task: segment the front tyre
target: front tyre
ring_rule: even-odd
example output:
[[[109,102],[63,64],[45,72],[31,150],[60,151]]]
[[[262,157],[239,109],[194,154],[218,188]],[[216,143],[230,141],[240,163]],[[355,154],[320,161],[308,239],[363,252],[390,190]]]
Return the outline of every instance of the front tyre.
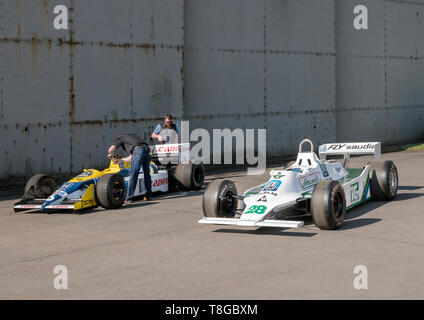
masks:
[[[38,174],[31,177],[26,183],[25,188],[24,194],[28,196],[28,192],[32,189],[32,196],[37,199],[45,199],[49,197],[55,190],[56,186],[55,182],[53,178],[46,174]]]
[[[116,209],[122,206],[125,200],[127,192],[126,184],[124,178],[119,174],[108,174],[101,177],[98,182],[96,188],[96,196],[99,203],[103,208],[108,209]]]
[[[346,212],[346,202],[344,190],[342,186],[339,182],[331,180],[325,180],[317,183],[312,193],[311,208],[313,220],[316,226],[323,230],[332,230],[338,228],[343,223]]]
[[[397,194],[398,188],[398,174],[397,169],[395,165],[392,161],[387,161],[380,160],[371,162],[370,167],[370,189],[372,198],[381,201],[386,201],[393,200]]]
[[[232,181],[228,180],[222,180],[220,181],[214,181],[210,183],[204,193],[203,198],[202,204],[204,216],[207,217],[233,218],[235,215],[237,207],[237,199],[232,196],[237,195],[237,189],[235,185]]]

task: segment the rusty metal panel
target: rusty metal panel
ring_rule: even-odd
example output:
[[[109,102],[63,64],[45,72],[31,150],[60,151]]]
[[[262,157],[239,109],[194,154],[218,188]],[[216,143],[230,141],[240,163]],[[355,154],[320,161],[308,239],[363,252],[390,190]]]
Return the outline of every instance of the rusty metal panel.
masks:
[[[184,0],[122,0],[118,1],[114,0],[101,0],[79,1],[74,0],[74,32],[75,30],[74,41],[92,42],[97,43],[101,42],[105,45],[111,45],[142,44],[183,45],[184,35],[183,23],[184,9]]]
[[[264,1],[252,0],[185,0],[185,47],[190,48],[219,49],[237,50],[238,49],[259,50],[263,48],[263,31]]]
[[[68,171],[69,165],[70,130],[68,121],[69,89],[69,82],[67,73],[69,49],[36,42],[22,43],[9,42],[1,45],[2,56],[7,62],[2,67],[2,85],[1,118],[0,125],[3,134],[1,140],[4,152],[0,153],[0,161],[2,165],[0,176],[2,180],[12,176],[30,175],[34,172],[63,173]]]
[[[388,114],[387,123],[387,136],[389,137],[392,144],[398,144],[408,142],[413,142],[418,139],[422,139],[424,130],[424,105],[413,105],[411,106],[404,106],[396,108],[396,107],[391,108]]]
[[[266,0],[265,3],[264,13],[266,17],[266,41],[268,50],[274,50],[295,51],[300,52],[304,51],[309,52],[327,52],[334,53],[334,0],[322,0],[318,1],[310,0]]]
[[[42,171],[62,175],[80,172],[83,166],[96,167],[106,164],[105,152],[118,132],[136,132],[147,140],[155,125],[168,111],[181,118],[183,111],[183,88],[184,0],[162,0],[87,1],[73,0],[57,1],[1,0],[0,70],[1,74],[0,89],[0,138],[7,152],[0,154],[0,178],[2,183],[11,176],[27,177]],[[59,3],[69,8],[69,30],[54,30],[53,25],[53,7]]]
[[[127,49],[121,49],[106,47],[84,45],[74,47],[73,70],[75,97],[75,105],[72,116],[74,122],[81,123],[86,122],[86,126],[96,121],[99,122],[111,120],[127,119],[131,118],[130,100],[131,86],[130,78],[131,68],[130,54]]]
[[[159,46],[156,50],[152,50],[141,48],[134,49],[133,58],[133,74],[132,79],[133,85],[133,100],[132,104],[133,118],[140,119],[163,119],[165,114],[170,113],[174,116],[181,119],[183,112],[183,90],[184,86],[183,81],[183,50],[180,48],[162,48]]]
[[[416,140],[422,137],[424,130],[422,115],[424,107],[424,95],[421,88],[424,82],[422,65],[423,59],[424,35],[421,20],[423,15],[424,1],[390,1],[372,0],[360,2],[368,7],[369,21],[369,29],[357,31],[352,26],[353,16],[353,9],[357,1],[336,1],[337,28],[337,140],[379,140],[385,143],[390,144]]]
[[[219,115],[263,113],[263,90],[264,84],[263,75],[264,71],[263,62],[263,56],[256,54],[247,54],[238,52],[234,53],[222,53],[214,51],[205,51],[197,52],[197,50],[189,47],[185,49],[185,103],[184,116],[188,118],[199,115],[212,118]]]
[[[385,20],[386,20],[384,7],[385,3],[381,0],[366,0],[359,2],[355,0],[347,0],[339,1],[335,0],[336,12],[336,40],[337,56],[342,57],[361,56],[368,59],[380,59],[384,58],[385,50]],[[353,25],[353,21],[355,17],[354,9],[358,4],[365,5],[368,9],[368,30],[356,30]]]
[[[18,126],[33,125],[53,123],[68,123],[69,85],[68,65],[69,61],[69,51],[68,47],[49,46],[45,43],[35,41],[28,43],[10,43],[2,44],[2,50],[6,62],[3,66],[3,103],[4,107],[3,114],[6,123],[11,127]]]
[[[22,40],[34,38],[37,39],[50,39],[51,41],[64,40],[69,40],[70,36],[66,30],[55,30],[53,27],[53,8],[57,5],[66,5],[69,9],[72,0],[2,0],[1,2],[2,28],[1,37],[13,40]]]
[[[331,109],[334,113],[335,105],[335,59],[334,54],[329,56],[301,55],[303,54],[287,55],[272,54],[267,56],[267,105],[268,103],[267,111],[279,113],[290,112],[307,111],[312,113]]]
[[[248,125],[256,129],[267,128],[267,157],[280,156],[295,152],[298,143],[305,134],[315,139],[325,140],[335,136],[335,68],[334,1],[279,1],[275,0],[259,1],[205,1],[186,1],[185,20],[185,99],[184,116],[192,120],[195,125],[211,129],[215,123],[221,128],[242,128]]]
[[[410,1],[405,3],[399,2],[386,2],[387,12],[386,17],[387,23],[387,52],[389,56],[394,57],[400,56],[405,57],[424,57],[424,1]]]

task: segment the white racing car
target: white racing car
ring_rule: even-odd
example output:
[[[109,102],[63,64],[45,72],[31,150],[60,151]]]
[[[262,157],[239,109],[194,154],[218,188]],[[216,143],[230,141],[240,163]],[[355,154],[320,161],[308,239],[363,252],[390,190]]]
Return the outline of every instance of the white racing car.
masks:
[[[297,228],[303,226],[303,220],[298,221],[293,219],[312,216],[315,225],[321,229],[335,229],[343,223],[346,211],[370,199],[383,200],[393,200],[397,194],[398,186],[398,175],[396,166],[393,162],[380,160],[381,150],[381,143],[377,142],[353,143],[339,143],[320,145],[319,150],[320,159],[316,156],[312,142],[306,138],[300,144],[297,159],[289,168],[282,170],[271,170],[269,181],[245,191],[243,195],[239,195],[233,182],[229,180],[214,181],[210,183],[203,196],[203,207],[204,217],[198,223],[224,225]],[[374,154],[376,159],[362,168],[348,168],[349,156],[351,155]],[[343,162],[325,159],[330,155],[343,156]],[[304,151],[302,146],[308,142],[311,148],[309,152]]]

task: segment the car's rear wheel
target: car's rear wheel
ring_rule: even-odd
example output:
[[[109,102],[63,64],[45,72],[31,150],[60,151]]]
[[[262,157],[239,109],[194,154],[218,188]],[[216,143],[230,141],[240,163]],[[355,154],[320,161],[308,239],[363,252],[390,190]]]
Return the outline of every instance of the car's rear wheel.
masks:
[[[189,164],[178,164],[175,173],[175,178],[178,185],[180,187],[183,189],[192,190],[199,190],[203,186],[204,182],[205,173],[204,166],[201,164],[187,163]]]
[[[339,182],[331,180],[324,180],[315,185],[311,200],[311,208],[313,220],[316,226],[324,230],[328,230],[335,229],[342,225],[346,212],[346,203],[344,190],[342,186]]]
[[[370,163],[370,189],[372,198],[377,200],[384,201],[393,200],[397,194],[398,188],[398,174],[397,169],[394,163],[390,161],[377,160]]]
[[[96,188],[96,194],[97,200],[102,207],[106,209],[114,209],[118,208],[122,206],[125,200],[127,192],[126,184],[124,178],[119,174],[108,174],[101,177],[98,182]]]
[[[204,193],[202,202],[203,212],[205,217],[212,217],[233,218],[235,215],[237,207],[237,199],[232,196],[237,195],[237,189],[235,185],[232,181],[228,180],[222,180],[220,181],[214,181],[210,183]]]
[[[45,199],[49,197],[56,189],[56,184],[53,178],[46,174],[38,174],[31,177],[27,182],[25,186],[24,192],[26,196],[32,196],[37,199]],[[27,194],[31,192],[31,195]]]

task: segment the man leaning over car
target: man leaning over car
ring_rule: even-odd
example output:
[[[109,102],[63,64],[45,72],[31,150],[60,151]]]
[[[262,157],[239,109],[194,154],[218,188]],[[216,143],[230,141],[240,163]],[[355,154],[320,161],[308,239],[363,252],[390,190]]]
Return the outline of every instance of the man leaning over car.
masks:
[[[135,134],[119,134],[110,148],[109,148],[107,157],[111,159],[114,157],[114,151],[120,147],[130,155],[120,160],[126,162],[131,162],[129,183],[127,195],[125,203],[131,203],[133,198],[139,174],[141,168],[143,168],[145,186],[147,191],[144,200],[151,200],[152,193],[151,188],[151,178],[149,166],[150,162],[150,151],[148,145],[145,141]]]

